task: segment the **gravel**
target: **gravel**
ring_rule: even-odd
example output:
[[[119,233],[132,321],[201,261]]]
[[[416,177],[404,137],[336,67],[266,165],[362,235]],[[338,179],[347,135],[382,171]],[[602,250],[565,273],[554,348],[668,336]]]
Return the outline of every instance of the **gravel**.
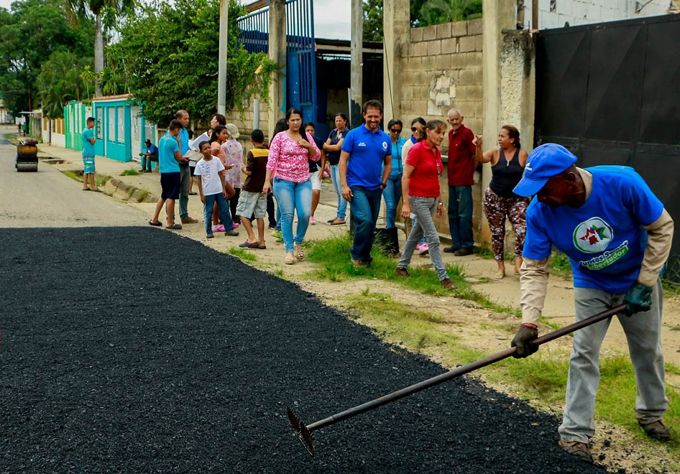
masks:
[[[306,424],[445,371],[427,359],[386,346],[365,327],[359,326],[293,284],[242,264],[239,260],[167,231],[140,228],[0,229],[0,285],[4,309],[1,320],[0,383],[0,472],[144,472],[347,473],[351,472],[542,473],[574,473],[603,472],[562,452],[557,446],[558,419],[469,379],[457,379],[315,433],[317,456],[310,457],[292,433],[285,411],[289,404]]]

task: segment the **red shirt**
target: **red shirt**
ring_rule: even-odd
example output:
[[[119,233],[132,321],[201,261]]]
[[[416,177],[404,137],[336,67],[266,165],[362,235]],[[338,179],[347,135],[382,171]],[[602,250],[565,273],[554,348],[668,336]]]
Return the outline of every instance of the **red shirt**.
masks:
[[[476,155],[476,147],[472,143],[474,136],[471,130],[462,124],[457,131],[449,130],[448,166],[447,164],[448,184],[451,186],[470,186],[474,184],[474,172],[477,166]]]
[[[438,197],[440,193],[439,175],[443,172],[443,166],[441,158],[441,151],[436,146],[434,149],[429,147],[426,140],[422,140],[411,147],[407,156],[406,164],[413,166],[415,168],[412,173],[409,180],[409,195],[416,197]]]

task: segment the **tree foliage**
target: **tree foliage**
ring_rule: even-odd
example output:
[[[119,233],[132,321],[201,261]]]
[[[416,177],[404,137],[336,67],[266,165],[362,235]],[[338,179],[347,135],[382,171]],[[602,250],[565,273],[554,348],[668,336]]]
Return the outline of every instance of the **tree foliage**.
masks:
[[[92,57],[81,58],[72,53],[65,51],[56,51],[50,57],[48,61],[43,64],[37,79],[38,93],[42,106],[43,114],[51,118],[62,118],[64,104],[71,100],[81,100],[89,97],[94,91],[94,81],[88,80],[87,71],[92,67],[93,61]]]
[[[93,57],[94,26],[91,21],[84,21],[79,28],[74,28],[69,22],[59,0],[26,0],[14,2],[9,13],[6,9],[0,9],[0,94],[6,107],[16,116],[18,112],[38,106],[36,100],[39,95],[37,80],[43,64],[49,60],[53,53],[69,51],[78,57],[84,58]]]
[[[482,17],[482,0],[410,0],[410,19],[412,27],[421,26],[427,26],[456,21],[467,20]],[[383,0],[364,0],[363,7],[363,40],[368,41],[375,41],[382,42],[384,37],[383,30]]]
[[[145,116],[150,120],[161,125],[168,124],[177,109],[186,109],[193,118],[207,118],[216,111],[218,86],[219,0],[175,0],[172,4],[166,3],[140,7],[134,17],[130,16],[120,27],[121,40],[107,48],[106,55],[112,69],[112,75],[116,75],[135,98],[144,105]],[[229,1],[229,11],[227,109],[235,108],[243,109],[252,95],[258,94],[267,101],[270,75],[279,68],[263,54],[248,54],[240,43],[237,19],[244,14],[244,9],[234,0]]]

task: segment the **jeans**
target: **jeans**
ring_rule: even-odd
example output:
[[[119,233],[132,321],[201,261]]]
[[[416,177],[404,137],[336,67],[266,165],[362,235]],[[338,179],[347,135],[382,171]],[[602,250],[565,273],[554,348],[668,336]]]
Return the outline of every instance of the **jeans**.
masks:
[[[180,219],[185,219],[189,217],[188,208],[188,198],[190,190],[190,185],[191,177],[190,168],[187,164],[187,166],[180,165],[180,179],[181,181],[180,190],[179,207]]]
[[[141,158],[141,168],[150,172],[152,171],[152,161],[151,157],[149,157],[142,155]]]
[[[311,214],[312,194],[312,186],[309,180],[302,183],[297,183],[280,179],[274,177],[273,188],[281,215],[280,219],[283,236],[285,252],[293,252],[294,248],[294,244],[302,244],[309,224],[309,219]],[[298,224],[296,230],[295,236],[293,236],[293,222],[296,210],[298,217]]]
[[[340,177],[339,169],[339,165],[331,165],[330,168],[331,172],[331,176],[335,191],[338,197],[337,214],[337,218],[344,220],[346,216],[347,202],[342,196],[342,187]]]
[[[353,259],[367,263],[372,261],[370,254],[375,237],[375,229],[377,220],[379,213],[382,193],[380,189],[370,190],[360,186],[354,186],[350,188],[353,194],[351,206],[352,215],[356,223],[354,234],[353,245],[350,250]]]
[[[406,269],[410,263],[412,255],[422,236],[425,236],[428,247],[431,260],[440,281],[442,281],[449,278],[439,250],[440,240],[434,223],[433,218],[438,206],[439,198],[419,197],[410,196],[409,199],[411,206],[411,212],[418,217],[414,221],[414,225],[407,240],[401,257],[396,267]]]
[[[204,213],[205,226],[207,235],[211,235],[213,233],[212,228],[212,215],[215,202],[217,203],[220,213],[220,217],[226,231],[233,229],[233,222],[229,210],[229,206],[227,201],[221,192],[217,194],[205,196]]]
[[[395,227],[397,205],[402,196],[401,178],[401,174],[395,176],[391,174],[383,191],[383,196],[385,200],[386,208],[386,228],[391,228]]]
[[[472,229],[472,222],[473,204],[471,186],[449,186],[449,192],[448,215],[450,231],[453,247],[458,248],[472,248],[474,244]]]
[[[657,280],[652,296],[652,305],[649,311],[637,313],[629,317],[624,315],[617,315],[625,333],[636,378],[637,396],[635,405],[636,417],[643,425],[661,420],[668,404],[664,387],[664,360],[660,338],[663,300],[661,282]],[[568,442],[576,441],[586,443],[594,435],[595,429],[593,418],[597,389],[600,377],[599,358],[601,344],[609,327],[611,318],[581,329],[574,333],[573,344],[566,393],[566,400],[562,424],[558,429],[561,439]],[[576,321],[582,320],[621,304],[624,294],[614,295],[600,290],[589,288],[575,288]]]
[[[276,221],[275,230],[279,232],[283,231],[282,230],[281,213],[281,208],[277,198],[276,213]]]

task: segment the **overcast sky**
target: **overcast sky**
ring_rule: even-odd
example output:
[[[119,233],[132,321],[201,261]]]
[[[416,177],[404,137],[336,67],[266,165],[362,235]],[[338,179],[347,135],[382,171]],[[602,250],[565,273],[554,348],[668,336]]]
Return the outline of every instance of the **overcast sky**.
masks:
[[[317,38],[345,39],[350,40],[350,0],[314,0],[315,32]],[[0,0],[0,6],[9,9],[11,4],[15,0]],[[243,4],[247,4],[252,2],[252,0],[239,0]]]

